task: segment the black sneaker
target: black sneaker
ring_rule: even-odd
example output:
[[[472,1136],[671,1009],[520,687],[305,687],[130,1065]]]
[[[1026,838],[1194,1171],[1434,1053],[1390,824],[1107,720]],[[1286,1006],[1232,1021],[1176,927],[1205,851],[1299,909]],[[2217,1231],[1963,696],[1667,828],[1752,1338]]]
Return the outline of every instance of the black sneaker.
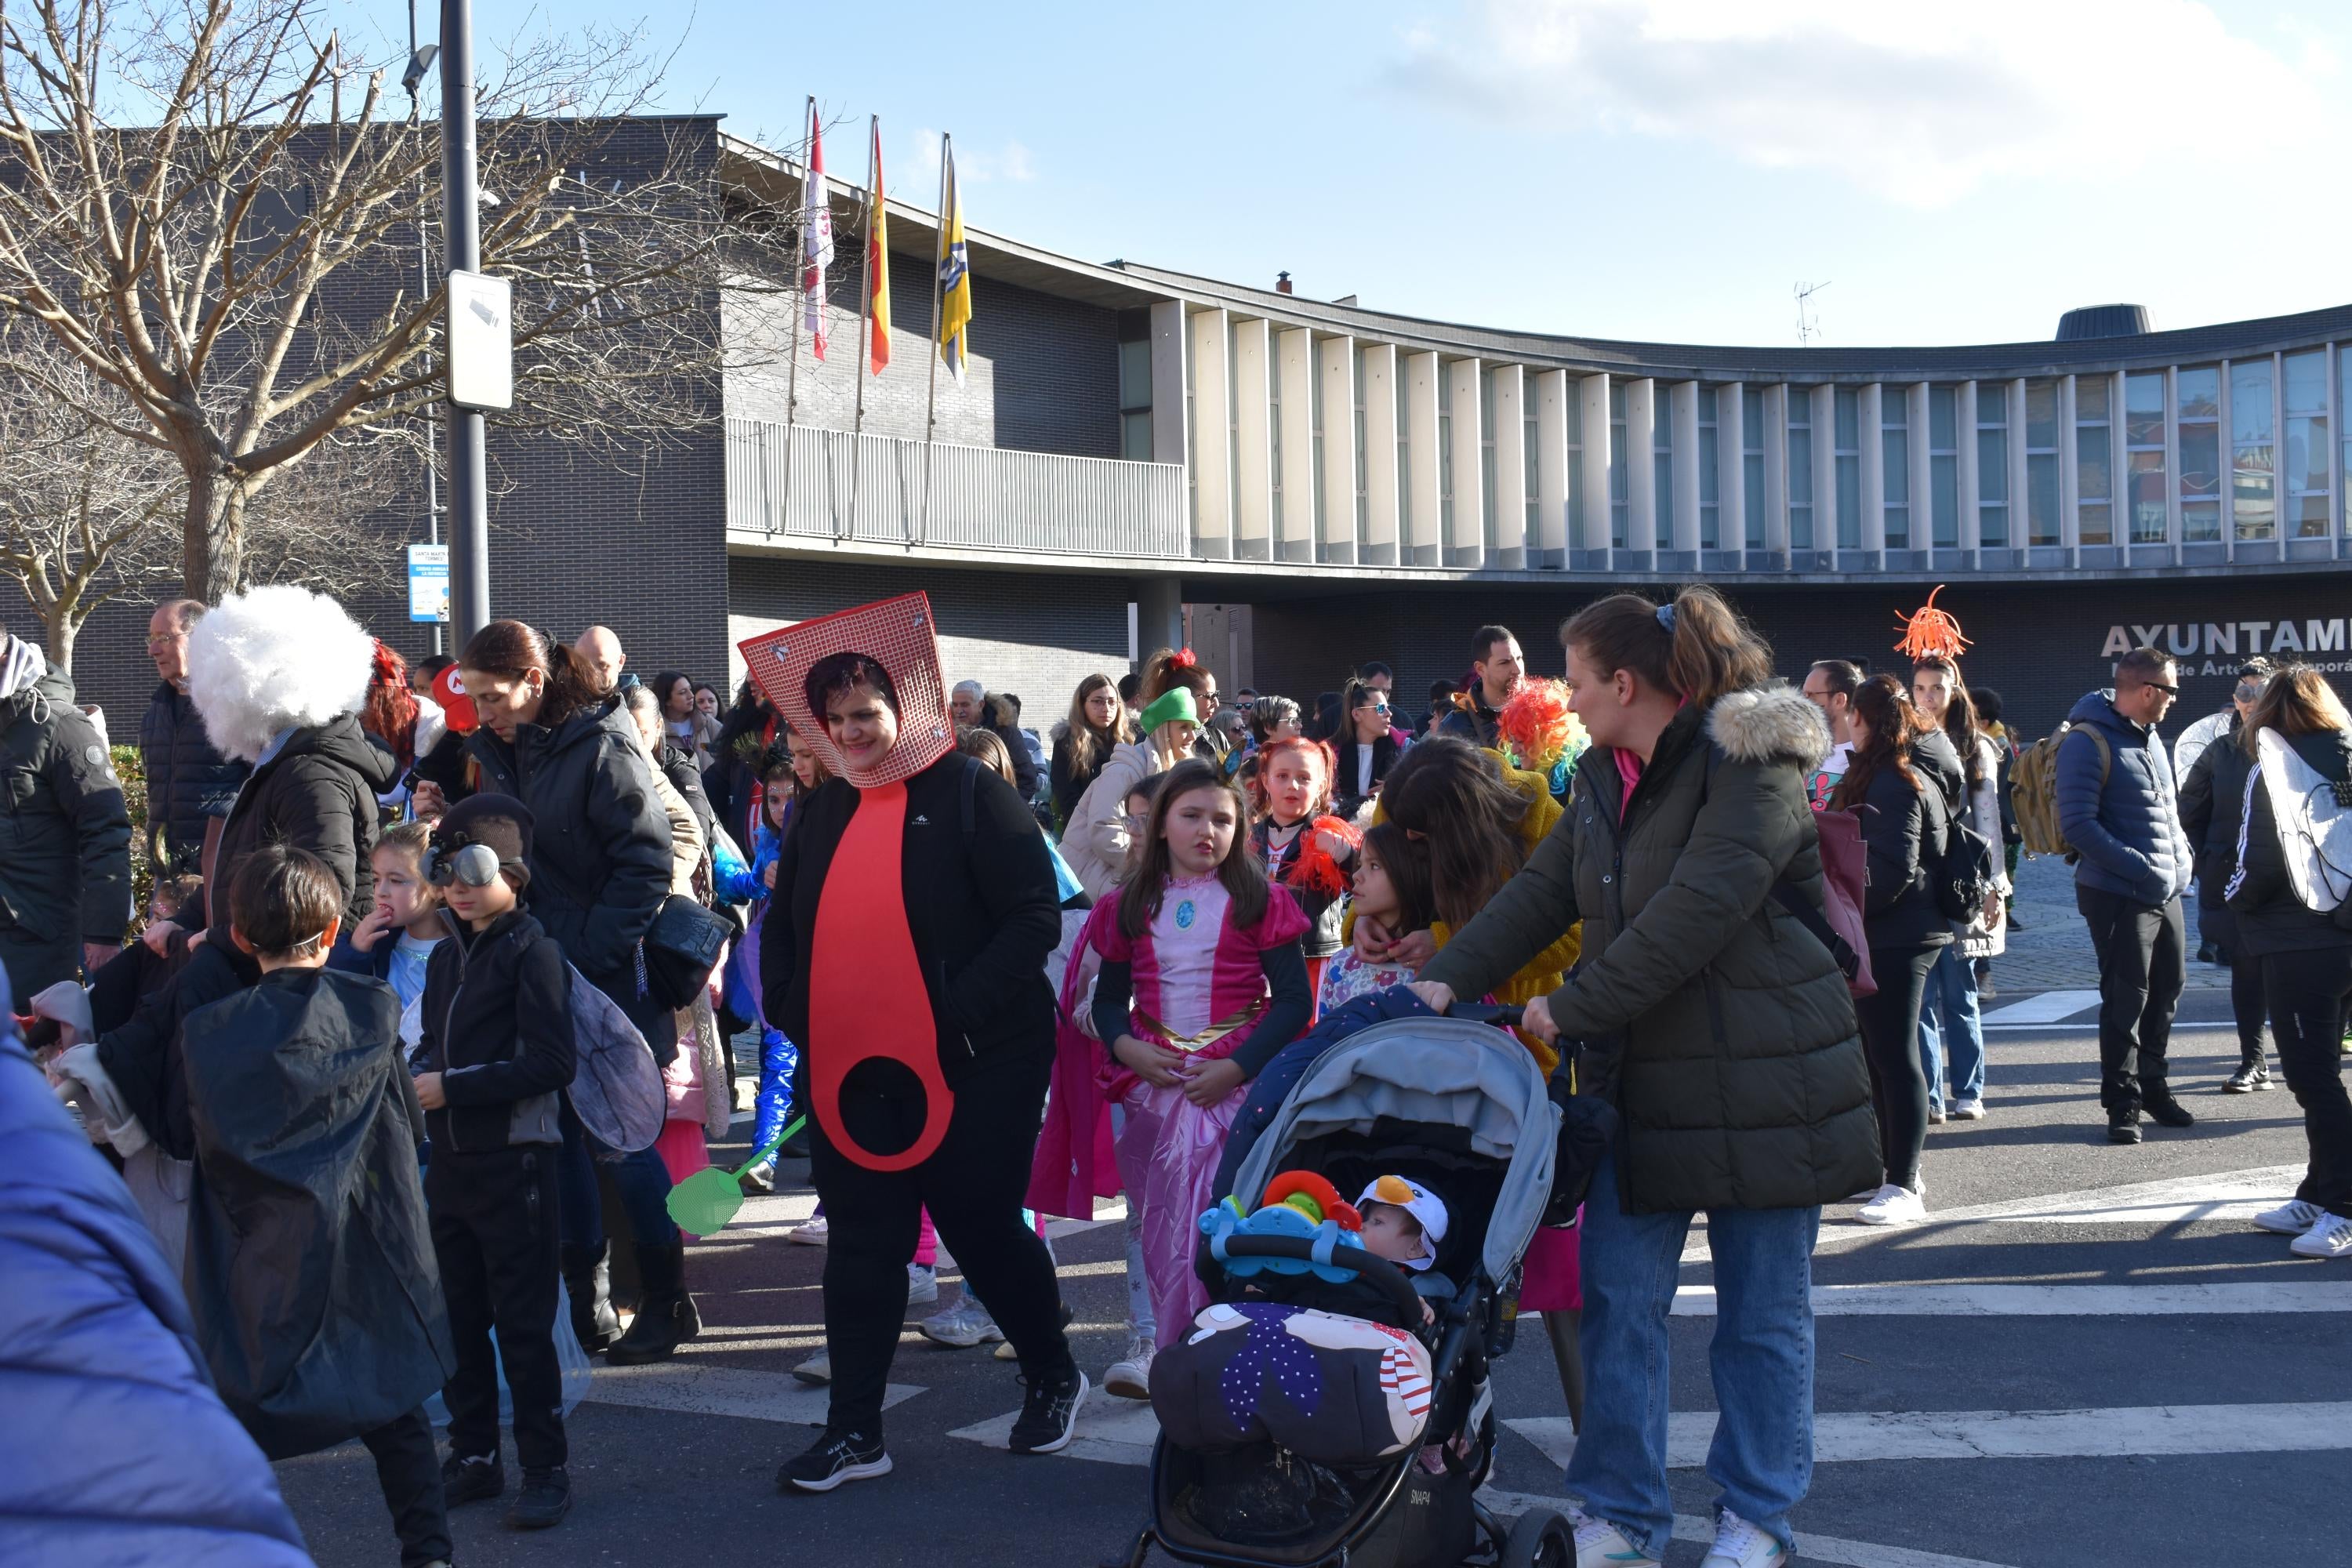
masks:
[[[497,1498],[504,1491],[503,1469],[499,1456],[459,1456],[453,1452],[444,1461],[441,1473],[446,1508]]]
[[[567,1470],[561,1466],[541,1470],[526,1470],[516,1500],[507,1514],[507,1523],[518,1529],[546,1529],[560,1523],[568,1512],[571,1500]]]
[[[2196,1120],[2194,1115],[2169,1094],[2158,1098],[2150,1098],[2144,1100],[2142,1110],[2148,1119],[2166,1128],[2183,1129],[2194,1126]]]
[[[1016,1454],[1048,1454],[1061,1451],[1074,1439],[1077,1413],[1090,1387],[1085,1373],[1073,1367],[1063,1379],[1028,1384],[1023,1410],[1010,1431],[1009,1447]]]
[[[828,1428],[806,1452],[782,1467],[777,1475],[778,1488],[821,1493],[834,1489],[845,1482],[878,1478],[889,1473],[893,1466],[879,1436],[869,1436]]]
[[[2266,1065],[2262,1063],[2244,1063],[2228,1078],[2222,1087],[2222,1092],[2239,1094],[2265,1090],[2271,1086],[2271,1076]]]
[[[2109,1111],[2107,1139],[2112,1144],[2138,1145],[2144,1141],[2138,1123],[2138,1111],[2133,1110]]]

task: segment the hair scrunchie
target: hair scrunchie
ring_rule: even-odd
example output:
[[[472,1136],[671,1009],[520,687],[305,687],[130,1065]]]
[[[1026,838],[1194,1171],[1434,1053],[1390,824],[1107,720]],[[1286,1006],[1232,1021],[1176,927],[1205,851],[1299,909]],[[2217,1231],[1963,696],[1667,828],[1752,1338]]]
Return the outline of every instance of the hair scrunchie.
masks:
[[[1660,626],[1670,637],[1675,634],[1676,624],[1676,616],[1675,607],[1672,602],[1658,605],[1655,611],[1655,619]]]

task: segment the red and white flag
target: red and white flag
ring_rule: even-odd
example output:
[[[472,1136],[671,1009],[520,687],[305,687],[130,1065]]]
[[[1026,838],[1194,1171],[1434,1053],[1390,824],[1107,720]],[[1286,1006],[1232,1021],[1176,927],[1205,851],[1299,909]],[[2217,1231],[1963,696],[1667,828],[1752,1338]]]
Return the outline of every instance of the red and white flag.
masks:
[[[814,356],[821,362],[825,358],[827,343],[824,306],[826,269],[835,254],[828,191],[824,176],[821,131],[813,103],[810,110],[808,176],[804,192],[802,233],[803,262],[801,282],[803,303],[803,327],[812,338]]]

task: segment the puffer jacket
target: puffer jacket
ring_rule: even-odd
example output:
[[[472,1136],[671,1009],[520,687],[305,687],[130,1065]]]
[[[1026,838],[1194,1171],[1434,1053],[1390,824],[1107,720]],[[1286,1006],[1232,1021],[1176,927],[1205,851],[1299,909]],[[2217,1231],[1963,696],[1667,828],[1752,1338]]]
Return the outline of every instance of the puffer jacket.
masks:
[[[1819,1205],[1871,1184],[1882,1174],[1867,1075],[1851,996],[1831,953],[1772,898],[1780,881],[1817,904],[1824,895],[1818,841],[1803,781],[1830,750],[1825,720],[1799,692],[1778,685],[1728,693],[1710,706],[1687,705],[1667,727],[1621,815],[1622,784],[1613,748],[1592,746],[1578,760],[1568,809],[1517,877],[1433,960],[1421,977],[1475,997],[1501,982],[1580,918],[1585,922],[1580,966],[1549,1005],[1564,1035],[1586,1042],[1585,1090],[1612,1097],[1624,1119],[1616,1152],[1626,1208],[1634,1213]]]
[[[2246,786],[2245,804],[2228,824],[2215,823],[2215,832],[2227,834],[2234,861],[2227,902],[2235,921],[2235,943],[2255,958],[2290,952],[2333,950],[2352,944],[2352,932],[2336,926],[2334,912],[2316,911],[2303,904],[2294,892],[2267,791],[2257,780]],[[2352,732],[2326,731],[2283,737],[2299,758],[2329,782],[2340,784],[2352,779]],[[2234,737],[2224,737],[2214,748],[2234,743]]]
[[[2178,788],[2169,756],[2160,737],[2151,729],[2126,720],[2115,708],[2112,688],[2085,694],[2069,713],[2069,721],[2078,729],[2096,729],[2108,742],[2113,760],[2103,788],[2100,782],[2101,757],[2090,736],[2068,733],[2058,752],[2055,790],[2061,824],[2067,844],[2077,853],[2077,886],[2116,893],[2143,905],[2162,906],[2186,890],[2192,873],[2192,855],[2178,810]]]
[[[11,946],[38,947],[67,954],[62,973],[13,975],[24,994],[79,973],[81,942],[121,943],[131,915],[131,828],[124,795],[103,742],[89,719],[78,709],[71,679],[49,670],[0,703],[0,783],[5,789],[5,816],[0,816],[0,936]]]
[[[151,858],[182,871],[197,872],[208,820],[226,817],[250,768],[225,757],[213,745],[191,699],[169,682],[161,682],[142,721],[139,740],[145,779],[147,807],[146,831]]]
[[[2200,910],[2209,912],[2224,911],[2227,886],[2236,865],[2244,792],[2254,762],[2242,744],[2243,737],[2233,710],[2227,723],[2199,752],[2183,752],[2187,765],[2181,781],[2179,806],[2183,830],[2192,851]],[[2200,931],[2210,940],[2227,941],[2201,923]]]
[[[1131,836],[1125,819],[1125,799],[1139,782],[1161,770],[1157,752],[1148,740],[1123,743],[1114,749],[1081,797],[1066,826],[1060,847],[1065,859],[1094,900],[1100,901],[1115,889],[1125,871]]]
[[[1950,922],[1937,907],[1931,883],[1948,816],[1937,782],[1928,770],[1916,765],[1916,784],[1892,767],[1882,767],[1872,775],[1864,800],[1856,808],[1868,860],[1864,927],[1871,948],[1916,948],[1947,946],[1953,939]]]
[[[311,1568],[312,1561],[260,1450],[215,1394],[182,1292],[124,1186],[66,1115],[21,1044],[0,1040],[0,1278],[7,1280],[8,1309],[0,1322],[0,1561],[27,1568],[120,1568],[166,1562],[187,1568]]]
[[[467,738],[468,751],[480,766],[483,789],[520,798],[536,817],[528,895],[530,909],[571,963],[630,1016],[666,1068],[676,1054],[676,1030],[672,1012],[637,992],[636,949],[671,890],[671,830],[632,717],[611,697],[553,727],[524,723],[510,744],[485,727]]]
[[[398,773],[391,755],[368,737],[356,715],[343,714],[320,726],[296,730],[278,753],[256,768],[240,791],[222,831],[212,883],[222,891],[222,908],[214,911],[206,938],[234,950],[226,898],[245,858],[266,847],[282,845],[313,853],[329,864],[345,895],[343,930],[350,931],[373,909],[373,880],[370,857],[378,837],[380,811],[377,796],[394,784]]]

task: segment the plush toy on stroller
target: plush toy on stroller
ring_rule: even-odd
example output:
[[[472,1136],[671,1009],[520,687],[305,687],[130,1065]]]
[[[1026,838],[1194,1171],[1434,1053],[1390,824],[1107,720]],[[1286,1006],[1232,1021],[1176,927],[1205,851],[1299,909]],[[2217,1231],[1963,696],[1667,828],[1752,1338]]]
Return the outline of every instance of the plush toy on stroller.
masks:
[[[1491,1467],[1496,1428],[1488,1363],[1507,1342],[1506,1289],[1551,1199],[1560,1113],[1533,1058],[1506,1034],[1463,1017],[1417,1016],[1373,1026],[1334,1047],[1308,1068],[1243,1165],[1232,1198],[1204,1215],[1198,1267],[1213,1298],[1187,1336],[1154,1359],[1150,1394],[1162,1429],[1152,1461],[1154,1515],[1126,1560],[1138,1568],[1155,1546],[1184,1563],[1252,1568],[1391,1568],[1458,1562],[1516,1568],[1573,1563],[1573,1547],[1559,1516],[1540,1510],[1507,1527],[1474,1498]]]

